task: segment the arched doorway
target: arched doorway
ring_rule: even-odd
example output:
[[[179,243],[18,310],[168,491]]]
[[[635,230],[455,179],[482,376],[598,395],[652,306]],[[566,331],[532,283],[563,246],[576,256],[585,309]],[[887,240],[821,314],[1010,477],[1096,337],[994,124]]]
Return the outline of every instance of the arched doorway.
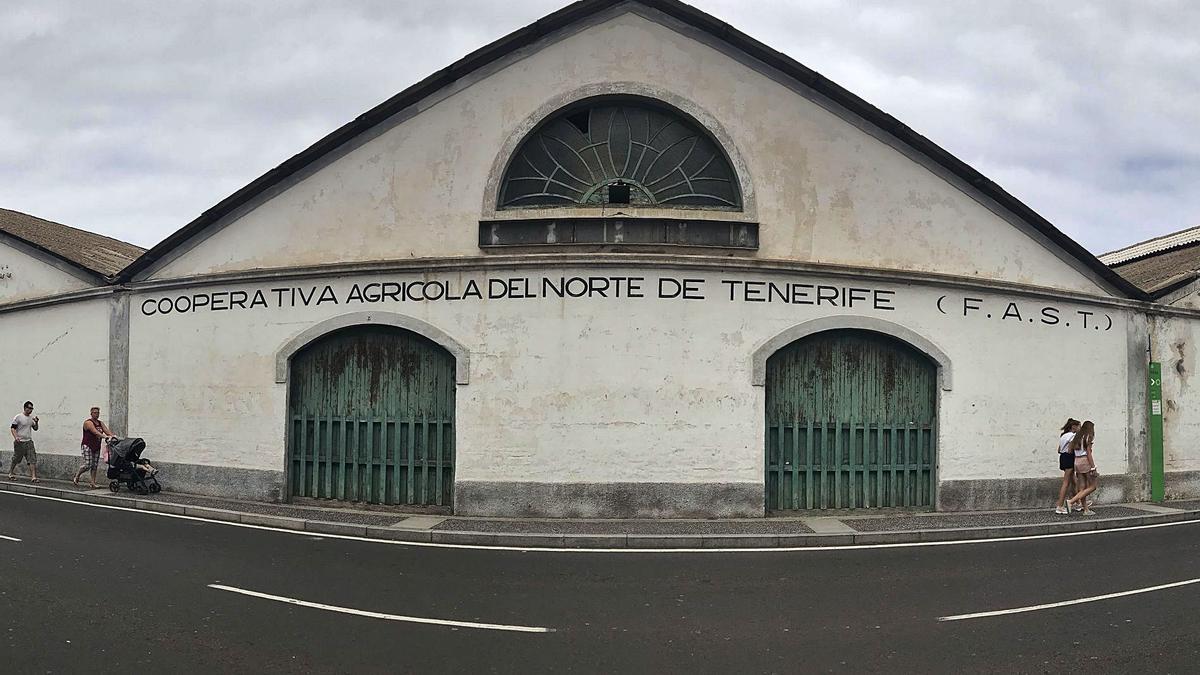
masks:
[[[935,504],[937,369],[931,358],[899,339],[869,330],[835,329],[808,335],[779,349],[766,360],[766,510],[871,508],[878,507],[931,507]]]
[[[455,357],[432,340],[407,330],[385,325],[356,325],[330,332],[307,344],[292,356],[289,363],[288,458],[290,494],[294,496],[403,505],[451,505],[454,470]]]

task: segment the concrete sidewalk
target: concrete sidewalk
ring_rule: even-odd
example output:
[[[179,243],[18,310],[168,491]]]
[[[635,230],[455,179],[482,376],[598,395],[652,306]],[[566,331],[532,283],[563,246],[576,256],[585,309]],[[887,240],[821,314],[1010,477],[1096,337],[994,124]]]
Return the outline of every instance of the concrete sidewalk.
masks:
[[[882,544],[979,539],[1073,532],[1195,520],[1200,520],[1200,500],[1097,506],[1093,516],[1055,514],[1051,508],[1011,511],[934,513],[901,511],[871,512],[815,512],[769,518],[716,520],[528,519],[469,518],[394,511],[240,501],[167,492],[152,495],[112,494],[106,487],[93,489],[63,481],[45,480],[37,484],[21,480],[0,482],[0,492],[18,492],[78,501],[301,531],[405,541],[517,547],[622,548],[758,548]]]

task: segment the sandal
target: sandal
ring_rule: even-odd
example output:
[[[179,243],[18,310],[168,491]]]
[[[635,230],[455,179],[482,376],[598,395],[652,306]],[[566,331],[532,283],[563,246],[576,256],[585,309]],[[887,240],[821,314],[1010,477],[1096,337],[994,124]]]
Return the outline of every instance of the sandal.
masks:
[[[32,483],[38,483],[41,481],[37,478],[31,478],[30,481]]]

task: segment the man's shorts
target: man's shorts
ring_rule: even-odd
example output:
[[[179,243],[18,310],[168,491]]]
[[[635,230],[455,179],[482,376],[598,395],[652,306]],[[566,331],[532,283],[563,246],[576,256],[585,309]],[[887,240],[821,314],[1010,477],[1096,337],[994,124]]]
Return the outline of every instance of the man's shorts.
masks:
[[[97,470],[99,463],[100,451],[96,450],[94,451],[85,445],[81,446],[82,455],[84,459],[86,468],[90,470]]]
[[[1069,470],[1073,470],[1075,463],[1075,456],[1073,452],[1060,452],[1059,454],[1060,462],[1059,460],[1060,470],[1064,471]]]
[[[36,465],[37,461],[37,457],[34,443],[31,439],[26,441],[20,440],[14,440],[13,450],[12,467],[24,460],[31,465]]]

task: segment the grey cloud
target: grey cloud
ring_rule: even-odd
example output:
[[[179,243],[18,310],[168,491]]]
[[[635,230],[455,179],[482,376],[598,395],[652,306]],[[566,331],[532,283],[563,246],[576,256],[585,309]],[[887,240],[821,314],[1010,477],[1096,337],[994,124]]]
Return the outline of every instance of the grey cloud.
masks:
[[[0,107],[0,204],[148,245],[154,243],[230,193],[358,114],[449,62],[561,6],[550,0],[419,2],[130,2],[72,3],[41,0],[0,7],[0,88],[20,105]],[[1200,222],[1200,112],[1200,4],[1182,1],[1073,3],[912,1],[905,2],[697,0],[696,5],[826,75],[974,165],[1086,246],[1099,251]]]

